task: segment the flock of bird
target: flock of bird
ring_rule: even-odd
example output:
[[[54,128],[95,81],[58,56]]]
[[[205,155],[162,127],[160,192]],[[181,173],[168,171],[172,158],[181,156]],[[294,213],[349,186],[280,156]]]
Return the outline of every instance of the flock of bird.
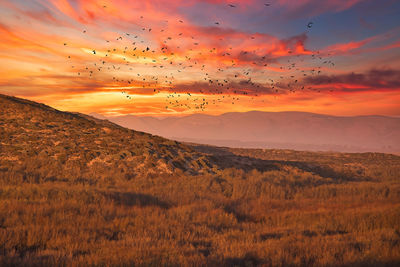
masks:
[[[121,95],[129,100],[135,100],[131,92],[141,89],[154,94],[165,93],[165,109],[189,109],[204,110],[210,105],[217,105],[222,102],[228,102],[234,104],[240,100],[240,96],[256,97],[265,94],[275,94],[293,92],[313,88],[301,83],[301,79],[307,76],[320,75],[324,64],[334,66],[333,61],[323,59],[323,55],[316,51],[304,55],[298,54],[292,56],[293,51],[289,50],[277,69],[279,75],[271,76],[269,66],[279,63],[267,55],[257,56],[256,51],[236,51],[233,47],[224,45],[224,40],[220,38],[221,44],[215,47],[199,48],[201,40],[184,32],[169,36],[168,25],[164,28],[157,29],[164,37],[161,44],[152,45],[146,36],[157,30],[150,27],[142,27],[136,34],[128,33],[122,34],[110,43],[110,40],[105,40],[109,47],[105,49],[91,49],[91,53],[96,61],[79,69],[77,75],[87,75],[93,78],[98,72],[106,73],[112,79],[111,83],[122,89]],[[302,69],[299,63],[304,62],[304,57],[308,57],[312,61],[317,61],[319,66]],[[313,27],[314,23],[310,21],[305,27],[308,31]],[[191,78],[192,82],[188,83],[181,82],[186,76]],[[243,66],[237,61],[239,57],[247,60]],[[215,66],[215,61],[219,58],[224,60],[219,66]],[[227,8],[237,8],[235,4],[228,4]],[[215,27],[219,27],[221,22],[214,22]],[[178,24],[184,24],[183,20],[177,20]],[[271,6],[270,2],[265,4],[266,8]],[[249,42],[257,38],[251,36]],[[82,34],[87,34],[87,30],[83,30]],[[215,97],[207,99],[211,95]],[[64,43],[65,47],[69,43]]]

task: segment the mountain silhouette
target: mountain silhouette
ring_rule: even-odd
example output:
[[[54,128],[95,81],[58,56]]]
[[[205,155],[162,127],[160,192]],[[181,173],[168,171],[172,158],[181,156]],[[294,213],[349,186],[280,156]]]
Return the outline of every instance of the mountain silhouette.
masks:
[[[358,152],[400,152],[400,118],[381,116],[361,116],[343,117],[301,112],[268,112],[252,111],[243,113],[227,113],[216,116],[201,114],[196,114],[183,117],[169,117],[161,119],[152,117],[142,117],[131,115],[107,118],[108,120],[125,127],[158,135],[175,140],[230,147],[287,149],[321,151]],[[93,116],[105,119],[105,117],[93,112]]]

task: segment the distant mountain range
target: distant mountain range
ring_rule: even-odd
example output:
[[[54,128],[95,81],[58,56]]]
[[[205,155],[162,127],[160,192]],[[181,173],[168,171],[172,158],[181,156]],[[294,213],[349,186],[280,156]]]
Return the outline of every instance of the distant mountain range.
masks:
[[[268,112],[253,111],[242,113],[227,113],[217,116],[198,114],[181,117],[169,117],[161,119],[153,117],[143,117],[131,115],[108,118],[95,113],[89,114],[100,119],[105,119],[128,128],[149,133],[176,140],[221,146],[249,148],[270,148],[321,151],[359,152],[400,152],[400,118],[380,116],[363,116],[343,117],[300,112]]]

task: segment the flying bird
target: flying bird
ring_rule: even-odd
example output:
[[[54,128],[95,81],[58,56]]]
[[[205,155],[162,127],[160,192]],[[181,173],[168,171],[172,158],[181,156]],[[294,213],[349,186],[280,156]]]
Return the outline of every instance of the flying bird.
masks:
[[[144,59],[143,65],[149,66],[147,62],[153,62],[152,67],[162,69],[166,71],[171,71],[170,75],[165,75],[165,80],[161,73],[154,72],[154,76],[150,77],[143,73],[135,73],[134,75],[137,79],[124,79],[113,77],[113,81],[120,83],[125,83],[128,87],[136,81],[144,88],[150,88],[154,93],[158,92],[154,87],[164,83],[172,89],[174,80],[177,78],[174,74],[182,73],[198,66],[205,76],[199,77],[211,86],[205,90],[213,95],[222,94],[221,98],[211,101],[207,98],[197,99],[189,93],[185,97],[187,101],[191,101],[192,105],[182,104],[183,99],[175,93],[166,96],[167,108],[185,107],[189,109],[193,108],[203,111],[211,104],[215,104],[230,98],[232,104],[238,104],[239,98],[235,96],[240,94],[249,95],[249,93],[241,90],[237,86],[249,86],[254,89],[253,95],[257,96],[261,89],[271,89],[275,92],[278,83],[265,77],[268,87],[252,80],[258,71],[268,73],[269,64],[268,59],[265,55],[260,55],[258,50],[241,51],[228,46],[218,46],[218,50],[209,45],[199,37],[195,37],[185,32],[169,32],[168,28],[162,29],[153,28],[153,30],[168,33],[162,37],[163,44],[159,48],[148,42],[140,34],[144,31],[152,32],[151,25],[144,25],[139,28],[140,32],[124,33],[115,40],[124,47],[109,47],[104,57],[110,58],[115,55],[119,57],[119,52],[124,53],[124,57],[120,57],[120,62],[114,65],[100,58],[98,60],[102,67],[98,67],[94,64],[99,72],[107,70],[121,71],[124,75],[124,65],[132,72],[133,68],[129,61],[132,56],[139,60]],[[227,65],[216,69],[214,75],[222,75],[226,72],[228,76],[218,78],[211,73],[206,64],[201,65],[201,57],[208,52],[212,55],[222,56]],[[311,71],[302,70],[301,74],[288,76],[287,87],[288,91],[303,90],[302,81],[298,76],[316,75],[321,73],[321,66]],[[233,74],[229,71],[238,66],[234,60],[236,52],[241,56],[245,56],[249,68]],[[294,70],[299,71],[299,67],[293,61],[292,51],[288,50],[290,58],[279,66],[281,70]],[[185,56],[183,61],[174,62],[175,53],[174,48],[179,49],[187,44],[187,49],[190,53]],[[332,61],[322,60],[322,56],[317,50],[310,57],[320,64],[334,64]],[[92,77],[93,71],[86,67],[87,72],[77,72],[81,77],[86,74]],[[238,8],[239,4],[227,3],[225,7]],[[137,39],[129,45],[125,44],[125,40],[129,41],[131,37]],[[314,22],[310,21],[305,26],[309,29],[313,27]],[[133,99],[126,91],[122,92],[127,99]],[[163,53],[163,61],[157,58],[157,53]],[[246,38],[253,40],[259,37],[250,35]],[[230,37],[218,38],[223,43]],[[216,21],[208,21],[216,25],[223,25]],[[101,56],[96,54],[96,50],[90,50],[94,55]],[[263,4],[267,7],[271,6],[270,2]],[[231,92],[233,95],[222,95]],[[112,41],[105,40],[109,45]],[[157,64],[164,61],[165,65]],[[177,99],[172,102],[170,97]],[[185,21],[178,20],[178,24]],[[207,93],[200,90],[201,94]],[[63,45],[68,46],[66,41]]]

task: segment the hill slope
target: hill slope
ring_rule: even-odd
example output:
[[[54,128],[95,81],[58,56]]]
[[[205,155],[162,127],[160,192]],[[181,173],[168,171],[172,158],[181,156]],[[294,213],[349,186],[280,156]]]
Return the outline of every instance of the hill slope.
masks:
[[[150,117],[139,117],[131,115],[111,118],[108,119],[122,126],[155,134],[176,140],[200,143],[221,146],[254,148],[271,148],[322,151],[326,150],[346,152],[400,152],[400,118],[395,118],[380,116],[370,116],[340,117],[300,112],[264,112],[254,111],[243,113],[228,113],[217,116],[213,116],[201,114],[191,115],[184,117],[169,117],[162,120]]]
[[[85,115],[61,112],[44,105],[12,97],[0,96],[0,266],[264,266],[400,266],[400,234],[399,229],[400,207],[400,156],[377,153],[362,153],[358,154],[280,150],[223,148],[192,144],[182,144],[147,134],[122,128],[112,123]]]
[[[117,177],[132,178],[136,175],[154,173],[171,173],[177,170],[193,173],[210,170],[212,166],[202,154],[195,151],[186,145],[148,134],[123,128],[110,122],[96,119],[86,115],[58,111],[45,105],[17,98],[0,95],[0,158],[1,170],[6,172],[9,168],[22,170],[31,170],[23,173],[30,173],[28,178],[26,174],[22,175],[22,179],[58,179],[67,173],[75,179],[89,179],[100,174],[103,178]]]

